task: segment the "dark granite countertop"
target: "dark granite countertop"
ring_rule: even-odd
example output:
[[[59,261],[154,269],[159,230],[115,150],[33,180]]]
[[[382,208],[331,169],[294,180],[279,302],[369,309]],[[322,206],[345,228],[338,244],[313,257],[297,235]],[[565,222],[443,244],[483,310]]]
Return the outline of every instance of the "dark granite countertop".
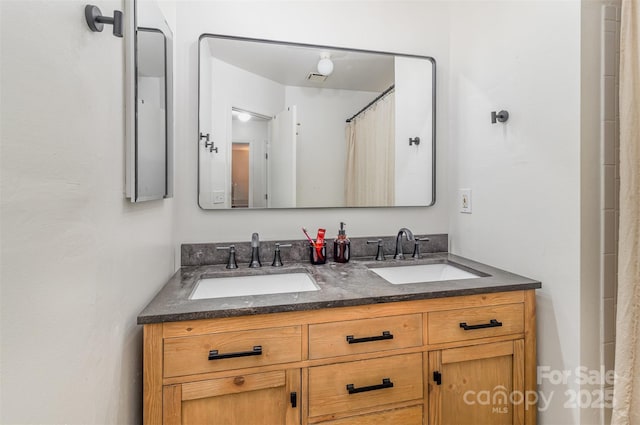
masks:
[[[185,266],[178,270],[156,296],[140,314],[137,319],[138,324],[142,324],[239,316],[340,307],[469,295],[540,288],[540,282],[461,257],[446,253],[425,254],[423,259],[391,260],[376,262],[370,259],[354,260],[345,264],[330,262],[324,265],[313,266],[308,263],[291,263],[279,268],[266,265],[258,269],[250,269],[245,266],[234,270],[228,270],[222,265]],[[289,273],[305,271],[312,275],[319,291],[193,300],[188,299],[202,277],[244,276],[251,275]],[[370,270],[369,267],[390,267],[432,263],[448,263],[483,276],[478,278],[395,285],[391,284]]]

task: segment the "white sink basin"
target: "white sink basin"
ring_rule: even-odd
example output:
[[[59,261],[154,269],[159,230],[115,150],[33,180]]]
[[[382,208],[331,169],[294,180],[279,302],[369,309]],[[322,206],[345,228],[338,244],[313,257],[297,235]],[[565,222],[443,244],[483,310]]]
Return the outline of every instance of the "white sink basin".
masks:
[[[315,284],[312,278],[306,273],[291,273],[247,276],[219,277],[205,278],[200,280],[190,297],[191,300],[201,299],[234,297],[243,296],[288,293],[315,291],[319,289]]]
[[[477,278],[482,277],[449,264],[443,263],[432,264],[374,268],[369,269],[392,284],[404,284],[439,281]]]

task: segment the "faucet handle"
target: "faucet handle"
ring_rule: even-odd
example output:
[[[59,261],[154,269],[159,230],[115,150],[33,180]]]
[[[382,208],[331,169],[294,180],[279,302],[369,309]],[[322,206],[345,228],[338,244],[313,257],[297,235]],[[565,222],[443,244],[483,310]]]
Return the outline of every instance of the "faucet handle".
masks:
[[[227,247],[218,247],[215,249],[220,250],[229,250],[229,255],[226,267],[228,269],[236,269],[238,268],[236,260],[236,255],[235,245],[231,245]]]
[[[415,238],[414,241],[414,250],[412,256],[412,258],[417,259],[421,258],[420,249],[420,242],[427,242],[431,239],[427,238]]]
[[[375,259],[377,261],[381,261],[385,260],[384,254],[383,243],[383,239],[380,238],[376,240],[368,240],[366,244],[370,244],[377,243],[377,251]]]
[[[282,267],[283,265],[281,258],[280,249],[281,248],[288,248],[292,246],[291,244],[281,244],[277,242],[275,243],[274,258],[272,264],[273,267]]]

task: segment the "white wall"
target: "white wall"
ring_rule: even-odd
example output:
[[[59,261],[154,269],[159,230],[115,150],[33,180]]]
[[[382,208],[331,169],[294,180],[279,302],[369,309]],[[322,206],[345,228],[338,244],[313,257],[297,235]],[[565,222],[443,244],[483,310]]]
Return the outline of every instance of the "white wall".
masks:
[[[236,2],[230,1],[180,2],[177,9],[176,54],[177,63],[185,65],[177,69],[176,86],[176,108],[178,112],[176,130],[176,168],[183,171],[176,176],[175,200],[177,207],[177,223],[176,238],[178,243],[213,241],[248,240],[252,232],[259,232],[263,240],[271,240],[302,237],[300,227],[336,229],[340,220],[347,222],[350,236],[393,234],[403,225],[419,233],[447,232],[446,195],[445,189],[447,133],[443,112],[447,107],[447,70],[449,17],[446,3],[432,2],[348,2],[332,1],[310,2]],[[197,137],[197,104],[195,89],[197,82],[197,38],[206,32],[307,43],[435,56],[442,63],[439,110],[439,128],[438,199],[436,206],[431,208],[373,209],[330,209],[250,211],[203,211],[197,207],[196,186],[197,151],[193,146]],[[324,170],[329,170],[330,158],[318,162]]]
[[[380,93],[361,91],[287,86],[285,91],[286,95],[286,105],[297,105],[297,116],[299,124],[297,142],[297,205],[302,207],[337,206],[345,206],[346,140],[345,129],[347,119],[375,98]]]
[[[141,422],[141,328],[136,325],[136,316],[174,271],[172,233],[172,200],[156,201],[135,205],[124,199],[124,40],[112,36],[110,26],[102,33],[92,33],[84,22],[84,1],[1,1],[0,12],[2,76],[1,133],[1,298],[0,423],[124,424]],[[101,0],[95,3],[106,13],[122,8],[122,2]]]
[[[583,389],[576,380],[575,368],[584,365],[590,368],[598,364],[598,295],[592,284],[597,281],[597,255],[595,277],[586,273],[593,268],[587,262],[599,249],[597,224],[589,228],[599,190],[588,185],[598,174],[597,162],[589,164],[587,160],[597,153],[597,138],[585,131],[590,120],[598,121],[585,105],[598,104],[596,79],[596,95],[588,87],[589,73],[600,70],[581,50],[582,37],[587,37],[593,29],[590,22],[583,22],[581,2],[484,2],[457,2],[452,9],[450,103],[449,118],[451,137],[449,187],[451,248],[453,252],[541,280],[543,285],[537,293],[538,309],[538,361],[540,366],[572,373],[565,384],[554,384],[542,377],[541,393],[553,399],[551,405],[538,416],[541,424],[590,424],[597,420],[592,411],[571,408],[570,394]],[[457,199],[458,188],[472,188],[473,214],[460,214]],[[490,112],[507,109],[512,115],[506,124],[490,124]]]

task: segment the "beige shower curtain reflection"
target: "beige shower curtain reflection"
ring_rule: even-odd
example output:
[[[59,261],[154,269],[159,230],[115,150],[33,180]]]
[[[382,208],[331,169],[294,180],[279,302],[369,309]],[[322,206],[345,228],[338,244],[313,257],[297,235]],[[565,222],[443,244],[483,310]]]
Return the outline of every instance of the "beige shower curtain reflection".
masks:
[[[622,13],[620,51],[620,208],[617,315],[615,367],[616,371],[612,421],[614,425],[633,425],[640,424],[640,0],[622,0]]]
[[[360,114],[347,125],[346,130],[347,153],[346,170],[345,199],[347,206],[393,206],[395,201],[395,97],[393,91],[378,101],[368,109]]]

